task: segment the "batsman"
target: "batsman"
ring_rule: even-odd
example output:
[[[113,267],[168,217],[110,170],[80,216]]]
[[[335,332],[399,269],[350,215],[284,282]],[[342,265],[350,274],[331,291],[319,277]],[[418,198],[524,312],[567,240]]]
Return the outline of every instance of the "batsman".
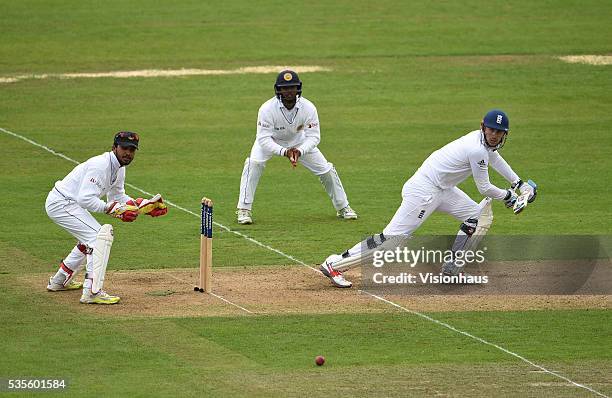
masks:
[[[75,167],[63,180],[57,181],[47,197],[45,206],[48,216],[57,224],[77,239],[77,243],[68,255],[60,262],[59,269],[49,280],[46,290],[53,292],[83,289],[80,302],[86,304],[115,304],[120,301],[120,297],[108,294],[103,289],[106,270],[114,237],[112,224],[100,225],[91,213],[104,213],[125,222],[134,222],[141,213],[155,218],[167,214],[168,209],[159,193],[150,199],[132,198],[126,194],[124,188],[126,167],[133,161],[139,145],[139,134],[123,130],[115,135],[111,151],[91,158]],[[74,280],[75,276],[84,265],[86,269],[84,282],[80,283]],[[103,201],[101,197],[106,197],[107,201]]]
[[[492,222],[491,199],[500,200],[517,215],[530,202],[535,201],[537,185],[533,181],[523,182],[499,153],[505,142],[509,132],[509,119],[502,110],[491,110],[485,115],[480,124],[480,129],[471,132],[446,145],[430,155],[416,172],[404,185],[402,191],[402,203],[389,223],[380,234],[373,235],[345,251],[342,255],[332,254],[321,265],[321,272],[330,279],[334,286],[344,288],[352,287],[352,283],[345,279],[342,272],[366,262],[375,250],[386,247],[392,247],[404,238],[411,236],[424,221],[435,211],[445,212],[462,222],[451,249],[452,253],[472,249],[482,237]],[[456,186],[467,179],[471,174],[479,192],[487,197],[478,204]],[[440,272],[445,275],[454,275],[465,274],[462,264],[455,262],[453,253],[453,259],[444,263]],[[510,183],[510,188],[503,189],[490,183],[488,170],[489,165]],[[519,190],[520,196],[514,191]]]

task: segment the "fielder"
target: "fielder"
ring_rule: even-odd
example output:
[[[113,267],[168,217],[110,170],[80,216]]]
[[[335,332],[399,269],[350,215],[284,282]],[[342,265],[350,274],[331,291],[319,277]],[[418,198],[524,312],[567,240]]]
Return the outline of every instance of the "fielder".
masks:
[[[274,86],[275,96],[261,106],[258,113],[257,130],[256,138],[249,157],[245,159],[241,180],[239,198],[237,206],[237,220],[239,224],[252,224],[253,220],[251,211],[257,186],[267,161],[274,155],[287,157],[294,168],[299,161],[310,171],[319,178],[330,198],[340,219],[357,219],[358,215],[350,206],[340,179],[332,163],[328,162],[317,146],[320,141],[320,131],[317,110],[314,104],[302,96],[302,84],[296,72],[287,69],[279,73]]]
[[[536,195],[536,185],[524,183],[497,151],[504,145],[509,129],[509,121],[507,115],[499,110],[492,110],[484,116],[479,129],[471,132],[434,152],[428,157],[417,171],[404,185],[402,191],[402,202],[392,219],[381,234],[371,236],[339,255],[334,254],[328,257],[320,268],[336,287],[348,288],[353,285],[343,277],[342,272],[361,264],[378,247],[392,240],[409,237],[435,210],[450,214],[462,222],[454,243],[451,249],[453,253],[471,247],[470,238],[477,230],[481,213],[490,209],[490,199],[502,200],[507,207],[513,207],[518,198],[513,189],[519,189],[532,203]],[[488,198],[478,204],[456,186],[462,182],[472,175],[479,192]],[[501,189],[492,184],[489,180],[488,168],[489,164],[511,184],[511,189]],[[463,268],[452,261],[444,264],[441,271],[445,275],[458,275],[463,273]],[[492,221],[492,214],[487,214],[488,222]]]
[[[120,297],[107,294],[102,288],[113,239],[113,229],[110,224],[100,225],[89,212],[104,213],[126,222],[132,222],[141,214],[147,214],[153,217],[161,216],[167,214],[167,208],[159,194],[147,201],[140,198],[135,200],[125,194],[124,184],[125,178],[125,167],[132,162],[139,144],[139,135],[132,132],[120,132],[115,135],[112,151],[93,157],[77,166],[61,181],[57,181],[46,199],[45,208],[49,217],[77,239],[78,243],[61,263],[55,275],[51,277],[46,290],[53,292],[84,288],[79,302],[87,304],[114,304],[120,301]],[[79,283],[74,280],[75,275],[86,263],[86,273],[84,283]],[[99,198],[107,196],[107,203]]]

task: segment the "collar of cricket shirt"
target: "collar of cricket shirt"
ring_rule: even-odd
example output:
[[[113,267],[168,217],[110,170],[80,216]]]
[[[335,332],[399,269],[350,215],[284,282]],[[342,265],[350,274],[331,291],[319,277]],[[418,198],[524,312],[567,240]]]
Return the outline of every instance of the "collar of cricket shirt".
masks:
[[[122,167],[117,158],[116,154],[112,151],[109,152],[110,162],[110,171],[111,171],[110,175],[110,179],[111,185],[116,181],[119,169]]]
[[[282,102],[282,100],[278,98],[277,99],[280,110],[282,114],[288,123],[291,124],[294,122],[300,107],[299,108],[301,97],[302,96],[298,96],[295,103],[294,107],[290,110],[287,109]]]
[[[120,164],[116,154],[112,151],[109,152],[111,166],[111,170],[114,171],[115,171],[121,167],[122,167],[121,164]]]

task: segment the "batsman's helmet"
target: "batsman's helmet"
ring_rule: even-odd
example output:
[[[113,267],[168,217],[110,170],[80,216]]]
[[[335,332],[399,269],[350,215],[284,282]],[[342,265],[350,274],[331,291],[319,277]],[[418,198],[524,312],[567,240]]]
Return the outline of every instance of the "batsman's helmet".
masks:
[[[274,87],[276,96],[280,96],[280,87],[297,86],[297,93],[300,97],[302,93],[302,83],[298,75],[295,71],[289,70],[282,70],[278,75]]]
[[[493,129],[500,130],[507,132],[509,131],[509,120],[507,116],[504,112],[500,110],[495,109],[490,111],[484,116],[483,121],[484,126],[488,127]]]
[[[488,112],[484,117],[482,121],[482,126],[497,130],[504,131],[504,135],[501,140],[497,145],[493,146],[489,145],[485,135],[484,128],[482,128],[482,139],[487,146],[493,148],[494,151],[501,149],[504,145],[506,141],[509,129],[509,120],[505,112],[495,109]]]

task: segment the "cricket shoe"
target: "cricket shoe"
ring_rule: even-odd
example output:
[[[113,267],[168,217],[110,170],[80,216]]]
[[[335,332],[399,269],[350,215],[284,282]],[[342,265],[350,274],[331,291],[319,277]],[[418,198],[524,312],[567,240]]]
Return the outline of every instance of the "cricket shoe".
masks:
[[[98,293],[94,294],[91,293],[91,290],[87,289],[83,289],[83,293],[80,299],[80,303],[87,304],[106,304],[106,305],[119,303],[120,297],[107,294],[105,291],[101,290]]]
[[[441,273],[445,276],[455,276],[462,275],[466,277],[471,277],[471,275],[465,272],[463,266],[460,267],[454,264],[454,262],[445,262],[441,269]]]
[[[341,272],[334,269],[332,265],[333,261],[338,259],[339,255],[330,255],[320,267],[320,271],[327,277],[329,278],[333,285],[339,288],[348,288],[352,287],[352,283],[346,280]]]
[[[238,209],[236,212],[237,216],[237,220],[238,224],[244,225],[251,224],[253,223],[251,210],[247,209]]]
[[[63,284],[55,283],[51,277],[47,286],[47,290],[52,292],[74,290],[82,288],[83,284],[81,282],[77,282],[73,280],[71,280],[65,287]]]
[[[474,279],[472,275],[464,271],[463,267],[459,267],[455,265],[455,264],[451,262],[447,262],[442,266],[441,272],[443,276],[456,276],[462,279],[466,279],[470,280]],[[459,284],[465,285],[480,284],[476,282],[470,282],[467,281]],[[451,284],[453,283],[448,283]]]
[[[349,206],[347,204],[347,206],[337,211],[337,217],[342,219],[349,220],[357,219],[358,217],[357,213]]]

